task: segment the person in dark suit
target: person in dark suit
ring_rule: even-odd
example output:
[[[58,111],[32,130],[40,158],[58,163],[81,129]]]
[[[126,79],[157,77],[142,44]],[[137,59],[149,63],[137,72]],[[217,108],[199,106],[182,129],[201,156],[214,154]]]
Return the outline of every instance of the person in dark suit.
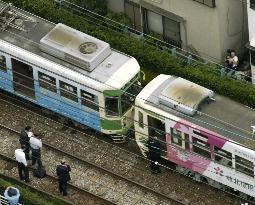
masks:
[[[148,158],[151,162],[150,167],[152,175],[153,174],[160,173],[160,167],[158,162],[159,162],[161,152],[160,148],[160,144],[157,138],[158,137],[149,137],[149,139],[146,144],[146,145],[148,148]]]
[[[58,177],[59,185],[59,192],[64,194],[63,195],[63,196],[67,196],[67,186],[68,180],[69,182],[71,178],[70,177],[70,173],[71,169],[69,165],[66,164],[65,160],[62,160],[60,165],[57,166],[56,172]]]
[[[19,142],[20,140],[20,145],[25,147],[24,153],[25,153],[27,161],[28,160],[30,160],[29,154],[30,150],[30,146],[29,139],[30,141],[29,133],[33,132],[32,131],[32,128],[29,126],[27,126],[21,130],[20,137]]]

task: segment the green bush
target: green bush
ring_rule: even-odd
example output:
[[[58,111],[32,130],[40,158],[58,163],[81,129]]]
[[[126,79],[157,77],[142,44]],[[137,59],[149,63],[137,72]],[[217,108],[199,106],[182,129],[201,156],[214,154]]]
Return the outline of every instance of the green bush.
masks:
[[[21,196],[20,199],[20,203],[27,205],[68,205],[70,204],[60,199],[55,198],[42,192],[37,192],[36,190],[26,186],[21,183],[19,183],[15,180],[8,178],[9,177],[0,176],[0,193],[2,196],[5,190],[8,186],[13,186],[19,189],[20,191]]]
[[[71,2],[75,4],[80,6],[80,7],[88,9],[101,15],[106,15],[107,13],[107,1],[105,0],[69,0],[69,2]]]
[[[12,2],[17,6],[56,23],[60,22],[105,41],[111,44],[112,47],[135,57],[145,72],[148,73],[149,79],[151,79],[155,76],[161,73],[179,76],[187,79],[213,90],[220,94],[227,96],[248,106],[255,108],[255,88],[246,82],[225,78],[221,78],[219,73],[217,73],[215,69],[208,65],[195,65],[187,66],[182,61],[175,58],[166,51],[159,50],[154,47],[146,43],[147,39],[146,38],[142,40],[134,37],[125,32],[121,33],[110,30],[105,22],[103,25],[89,24],[84,17],[76,15],[69,10],[58,9],[53,0],[4,0],[7,2]]]

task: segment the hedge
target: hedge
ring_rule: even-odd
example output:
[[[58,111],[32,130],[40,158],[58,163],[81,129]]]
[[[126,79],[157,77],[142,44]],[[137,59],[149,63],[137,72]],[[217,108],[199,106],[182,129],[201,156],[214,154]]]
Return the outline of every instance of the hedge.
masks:
[[[70,205],[70,203],[68,203],[62,200],[51,196],[42,192],[37,192],[36,190],[29,187],[21,183],[17,183],[17,181],[8,177],[0,176],[0,194],[3,195],[5,190],[8,186],[13,186],[19,189],[21,194],[20,201],[21,204],[30,205]]]
[[[109,43],[114,48],[135,57],[144,71],[149,76],[149,80],[160,73],[179,76],[192,81],[213,90],[218,93],[227,96],[248,106],[255,108],[255,87],[247,82],[221,77],[217,70],[208,65],[198,64],[186,66],[182,61],[172,56],[166,51],[159,50],[152,46],[147,44],[146,41],[132,36],[127,33],[121,33],[111,30],[105,26],[88,23],[85,18],[73,13],[69,10],[59,9],[53,0],[4,0],[7,2],[11,2],[18,7],[31,12],[43,18],[45,18],[56,23],[61,22],[67,25],[98,38]]]

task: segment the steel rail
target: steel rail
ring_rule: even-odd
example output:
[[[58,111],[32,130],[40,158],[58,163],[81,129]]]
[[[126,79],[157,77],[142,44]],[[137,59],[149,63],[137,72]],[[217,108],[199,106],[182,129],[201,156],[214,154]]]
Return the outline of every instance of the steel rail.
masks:
[[[81,188],[73,184],[69,183],[68,183],[71,188],[75,190],[75,189],[79,191],[83,192],[102,201],[103,202],[105,202],[105,204],[109,204],[116,205],[116,204],[110,201],[92,193],[91,192]],[[0,153],[0,158],[5,159],[7,161],[14,163],[16,163],[16,160],[13,158],[4,154]],[[19,133],[19,132],[15,130],[4,125],[0,124],[0,128],[1,127],[18,135]],[[47,173],[46,172],[46,177],[47,177],[53,180],[57,183],[58,183],[58,178],[55,176],[51,175]],[[44,146],[49,148],[54,149],[56,150],[53,146],[49,145],[48,145],[44,143]],[[28,165],[29,171],[34,170],[36,169]],[[57,149],[57,151],[65,154],[69,155],[69,154],[58,149]],[[46,193],[57,198],[60,198],[55,196],[49,193]],[[31,185],[27,184],[25,185],[29,185],[29,186]],[[70,204],[70,201],[66,201],[69,202]],[[70,155],[69,157],[71,157]],[[41,191],[40,189],[39,191]]]
[[[72,158],[86,164],[95,168],[101,170],[114,177],[122,180],[137,186],[158,196],[163,199],[166,199],[174,202],[178,204],[186,204],[177,199],[175,199],[166,195],[156,191],[144,185],[139,184],[139,183],[134,181],[130,179],[128,179],[122,176],[97,165],[96,164],[83,159],[77,156],[71,154],[63,150],[57,148],[47,143],[43,142],[43,146],[47,148],[51,149],[64,155],[70,158]],[[0,124],[0,127],[4,128],[7,130],[12,132],[17,135],[17,137],[19,136],[20,132],[12,128],[6,126],[2,124]],[[81,189],[80,188],[71,184],[70,185],[75,187],[76,188]],[[86,190],[80,189],[84,191],[88,192]],[[99,198],[103,199],[102,197]],[[93,195],[92,192],[91,194]],[[88,193],[90,193],[89,191]]]

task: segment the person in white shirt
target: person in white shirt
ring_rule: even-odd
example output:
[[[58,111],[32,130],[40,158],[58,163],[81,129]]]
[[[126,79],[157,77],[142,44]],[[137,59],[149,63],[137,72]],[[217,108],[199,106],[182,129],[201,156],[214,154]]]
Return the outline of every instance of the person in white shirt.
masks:
[[[27,182],[29,182],[29,171],[27,165],[26,155],[25,155],[24,151],[26,148],[26,146],[24,145],[22,145],[21,148],[16,149],[15,152],[15,158],[18,164],[18,171],[20,180]]]
[[[41,135],[37,134],[33,134],[35,135],[31,136],[29,142],[30,142],[30,146],[32,150],[32,165],[35,165],[37,162],[38,168],[41,168],[42,167],[41,154],[42,143],[41,139]]]
[[[235,52],[233,49],[231,52],[231,55],[229,59],[227,60],[229,60],[229,64],[230,64],[232,69],[235,70],[237,69],[238,61],[238,57],[237,57]]]

